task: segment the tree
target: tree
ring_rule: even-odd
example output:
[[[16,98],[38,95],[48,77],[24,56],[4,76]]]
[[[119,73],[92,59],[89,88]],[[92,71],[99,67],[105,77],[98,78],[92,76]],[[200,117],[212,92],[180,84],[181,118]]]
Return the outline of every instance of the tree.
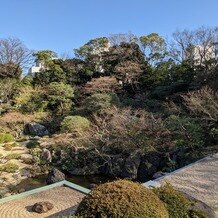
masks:
[[[135,42],[135,44],[138,40],[137,36],[130,32],[126,33],[122,33],[114,34],[109,35],[108,39],[110,43],[112,46],[119,45],[122,43],[130,43]]]
[[[84,60],[85,60],[91,56],[94,55],[99,55],[103,52],[108,49],[109,46],[109,42],[107,38],[105,37],[101,37],[99,38],[93,39],[89,41],[84,45],[77,49],[74,49],[74,50],[76,57],[80,58]]]
[[[174,33],[173,34],[173,40],[170,45],[170,53],[171,57],[175,60],[179,62],[181,62],[188,59],[192,65],[203,67],[207,69],[209,66],[211,59],[215,59],[215,50],[216,48],[214,43],[216,43],[218,38],[218,28],[216,27],[211,28],[207,27],[200,27],[200,28],[193,30],[187,30],[187,29],[180,31],[179,30]]]
[[[4,103],[10,103],[8,102],[12,101],[13,97],[19,92],[20,82],[15,79],[4,78],[6,79],[1,79],[0,82],[0,100]]]
[[[52,66],[50,65],[53,65],[53,59],[57,58],[57,54],[53,51],[49,50],[40,50],[42,51],[38,51],[33,54],[33,55],[35,58],[35,62],[42,62],[45,68],[48,67],[48,68]]]
[[[152,33],[146,36],[142,36],[139,38],[141,47],[147,61],[150,62],[157,60],[158,60],[164,55],[165,49],[165,41],[159,34],[155,33]]]
[[[66,83],[66,75],[62,68],[61,68],[60,64],[62,60],[58,59],[57,60],[57,55],[54,51],[48,50],[43,50],[35,53],[34,52],[35,59],[36,57],[35,62],[39,62],[41,63],[43,67],[39,70],[41,71],[37,73],[34,75],[34,83],[36,84],[40,84],[41,86],[45,86],[52,82],[61,82]]]
[[[47,88],[47,96],[49,103],[48,102],[48,107],[54,112],[58,114],[62,115],[70,111],[72,104],[73,104],[72,99],[74,96],[74,89],[69,85],[62,83],[53,82],[52,84],[51,82]]]
[[[22,41],[16,38],[7,38],[5,39],[0,39],[0,78],[10,77],[11,78],[20,78],[23,69],[29,66],[32,61],[32,52],[24,45]]]
[[[110,47],[109,52],[105,53],[103,56],[104,70],[105,68],[105,74],[109,74],[115,75],[116,78],[122,83],[123,87],[129,87],[129,85],[133,91],[135,86],[138,84],[139,79],[145,69],[145,65],[144,56],[139,47],[136,43],[124,43],[124,42],[119,45],[117,45]]]

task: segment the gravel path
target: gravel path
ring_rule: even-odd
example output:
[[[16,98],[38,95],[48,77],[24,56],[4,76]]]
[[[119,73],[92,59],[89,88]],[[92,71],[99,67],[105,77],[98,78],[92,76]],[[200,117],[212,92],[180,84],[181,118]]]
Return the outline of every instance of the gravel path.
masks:
[[[45,191],[35,194],[29,196],[21,199],[15,200],[0,204],[0,217],[3,218],[52,218],[73,215],[78,205],[81,201],[82,199],[85,195],[79,192],[67,187],[57,187],[49,190]],[[31,211],[32,205],[41,201],[47,201],[51,202],[54,206],[54,208],[50,211],[44,214],[39,214]]]
[[[187,166],[173,173],[160,178],[154,181],[164,184],[165,182],[169,182],[180,190],[201,201],[212,207],[217,213],[218,209],[218,154],[213,155],[203,159]]]

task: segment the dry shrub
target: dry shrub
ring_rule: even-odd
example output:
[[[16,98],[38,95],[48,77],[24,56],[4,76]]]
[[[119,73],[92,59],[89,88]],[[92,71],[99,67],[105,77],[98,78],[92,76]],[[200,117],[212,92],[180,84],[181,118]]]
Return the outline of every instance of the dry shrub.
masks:
[[[18,137],[20,133],[21,133],[25,124],[30,122],[34,120],[34,116],[32,115],[25,115],[21,113],[17,112],[10,112],[5,114],[1,117],[0,118],[0,126],[3,131],[9,132],[13,134],[14,136]]]
[[[109,93],[114,92],[120,89],[121,88],[116,78],[111,76],[107,76],[105,77],[95,78],[85,84],[81,91],[83,95],[91,95],[97,93]]]
[[[122,109],[114,108],[109,110],[102,116],[94,115],[95,131],[95,136],[104,146],[104,150],[111,149],[115,151],[117,150],[126,151],[130,152],[136,149],[140,149],[146,151],[156,150],[165,151],[170,149],[173,145],[170,132],[164,125],[164,123],[161,118],[155,118],[153,114],[140,110]]]
[[[198,116],[207,121],[217,122],[218,118],[218,93],[207,87],[203,87],[203,88],[197,91],[193,91],[188,93],[188,94],[182,96],[185,102],[185,104],[189,110]]]

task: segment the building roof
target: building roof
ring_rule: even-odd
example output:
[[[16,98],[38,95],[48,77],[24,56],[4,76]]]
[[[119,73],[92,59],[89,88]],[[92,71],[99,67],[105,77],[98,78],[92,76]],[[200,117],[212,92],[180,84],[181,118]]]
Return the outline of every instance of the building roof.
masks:
[[[37,218],[43,218],[41,217],[51,218],[63,216],[69,216],[74,214],[78,205],[86,194],[88,194],[90,190],[74,184],[64,180],[60,182],[50,185],[39,188],[19,194],[10,196],[2,199],[0,199],[0,217],[3,218],[32,218],[30,217]],[[39,214],[32,211],[32,206],[36,203],[41,201],[48,201],[54,205],[54,208],[46,213],[42,214]]]

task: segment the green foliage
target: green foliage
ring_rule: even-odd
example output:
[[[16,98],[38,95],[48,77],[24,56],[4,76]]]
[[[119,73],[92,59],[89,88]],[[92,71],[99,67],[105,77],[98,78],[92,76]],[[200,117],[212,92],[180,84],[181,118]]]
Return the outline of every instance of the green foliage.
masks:
[[[0,79],[0,98],[3,102],[4,103],[8,103],[13,100],[14,96],[19,92],[20,85],[20,81],[15,79],[10,79],[6,78],[4,79]]]
[[[188,147],[194,149],[202,147],[204,144],[203,130],[202,128],[196,119],[188,117],[181,117],[174,115],[172,115],[166,120],[168,128],[172,131],[176,145],[180,147]]]
[[[18,153],[11,153],[7,155],[6,158],[7,159],[9,160],[14,159],[20,159],[21,155]]]
[[[33,140],[29,141],[26,145],[27,148],[30,149],[38,147],[40,143],[36,140]]]
[[[75,55],[80,58],[85,59],[89,58],[91,55],[95,55],[99,53],[104,51],[105,47],[106,49],[108,45],[108,39],[105,37],[101,37],[99,38],[93,39],[88,42],[84,45],[82,46],[78,49],[74,49]]]
[[[0,133],[0,143],[4,143],[13,142],[14,141],[14,137],[9,133]]]
[[[125,180],[117,180],[117,181],[106,183],[98,186],[91,191],[92,192],[85,197],[80,204],[75,214],[84,218],[106,217],[123,218],[168,218],[168,213],[164,205],[158,198],[151,190],[147,189],[140,184]]]
[[[120,105],[120,101],[117,95],[112,93],[113,94],[102,94],[98,93],[100,94],[94,94],[89,97],[86,98],[83,103],[83,107],[87,113],[101,112],[99,111],[109,108],[113,106],[118,106]]]
[[[216,127],[212,128],[210,131],[210,134],[215,141],[218,141],[218,128],[214,128]]]
[[[14,100],[15,103],[21,112],[26,113],[42,112],[46,107],[47,106],[47,102],[45,100],[45,95],[44,90],[40,89],[34,89],[30,86],[25,86],[23,87],[22,87],[17,95]]]
[[[52,110],[54,112],[58,114],[62,115],[70,111],[72,104],[73,104],[72,99],[74,96],[74,90],[70,85],[62,83],[52,82],[54,83],[50,83],[47,89],[47,98],[49,102],[48,104],[48,108]]]
[[[20,167],[16,164],[12,163],[8,163],[0,165],[0,171],[2,171],[10,173],[15,173],[19,168]]]
[[[184,194],[175,189],[174,188],[174,187],[169,184],[166,184],[166,185],[159,188],[154,189],[154,192],[157,194],[161,201],[162,201],[165,203],[169,213],[169,217],[172,218],[186,218],[188,217],[189,207],[191,203],[184,195]]]
[[[61,123],[61,131],[64,132],[77,133],[81,133],[85,130],[90,126],[90,124],[89,120],[84,117],[78,116],[69,116],[65,117],[63,121]]]

